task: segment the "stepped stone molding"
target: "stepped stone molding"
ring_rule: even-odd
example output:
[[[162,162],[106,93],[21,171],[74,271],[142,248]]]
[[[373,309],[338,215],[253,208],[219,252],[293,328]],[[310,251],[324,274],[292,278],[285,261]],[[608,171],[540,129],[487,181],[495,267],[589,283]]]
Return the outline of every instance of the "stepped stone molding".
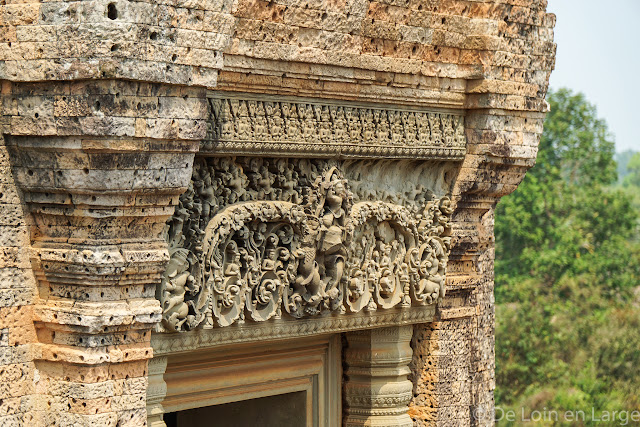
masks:
[[[325,161],[249,158],[216,158],[196,161],[192,183],[186,193],[181,196],[178,209],[169,223],[168,236],[171,258],[157,295],[163,309],[163,326],[165,331],[183,331],[227,327],[235,323],[264,322],[273,319],[297,319],[327,314],[344,315],[435,304],[443,295],[451,231],[449,223],[452,211],[449,197],[438,197],[420,185],[394,198],[403,205],[382,200],[360,201],[363,197],[354,195],[337,162]]]
[[[257,152],[272,152],[281,155],[354,158],[400,158],[461,160],[465,156],[466,139],[464,133],[464,118],[459,112],[453,113],[428,111],[399,106],[384,107],[379,105],[312,99],[275,97],[271,96],[214,92],[208,98],[211,106],[210,131],[207,140],[203,142],[200,153],[231,154],[253,154]]]
[[[35,425],[81,426],[85,425],[124,426],[144,425],[147,417],[145,407],[148,361],[154,356],[150,343],[152,327],[161,320],[162,311],[154,295],[170,257],[164,233],[167,220],[173,215],[175,206],[188,185],[195,153],[206,129],[197,118],[208,111],[204,90],[121,81],[60,83],[3,83],[2,99],[4,127],[3,139],[10,165],[5,170],[15,181],[24,212],[28,213],[29,235],[24,245],[29,257],[28,266],[35,276],[33,302],[27,318],[35,332],[27,354],[33,364],[29,416]],[[143,120],[131,116],[141,111],[143,105],[153,105]],[[0,425],[21,425],[29,423],[25,422],[2,419]],[[176,110],[193,117],[187,121],[172,115]]]

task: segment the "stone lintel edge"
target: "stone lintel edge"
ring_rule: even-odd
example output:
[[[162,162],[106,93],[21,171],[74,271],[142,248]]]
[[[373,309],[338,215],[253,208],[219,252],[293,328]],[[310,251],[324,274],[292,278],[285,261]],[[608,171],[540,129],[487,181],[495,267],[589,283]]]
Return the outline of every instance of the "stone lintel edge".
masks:
[[[442,149],[429,147],[421,150],[428,153],[416,153],[411,149],[400,149],[392,153],[386,152],[386,147],[370,146],[374,148],[381,148],[380,152],[375,156],[366,150],[361,150],[359,145],[343,145],[344,148],[329,149],[321,144],[302,144],[298,147],[285,143],[281,144],[265,143],[231,143],[219,143],[212,149],[201,149],[197,155],[202,157],[225,156],[240,156],[251,157],[256,155],[256,144],[260,144],[260,149],[265,151],[265,156],[274,157],[303,158],[326,158],[342,160],[370,160],[374,159],[395,160],[452,161],[462,161],[466,154],[465,149],[448,149],[443,152],[434,152]]]
[[[123,136],[79,135],[38,135],[16,134],[4,134],[5,146],[34,150],[52,152],[69,152],[80,151],[88,154],[107,153],[111,154],[124,153],[197,153],[199,140],[195,139],[177,138],[160,138]]]
[[[447,319],[469,317],[475,315],[475,307],[471,307],[467,310],[446,310],[445,316],[441,316],[440,311],[434,304],[429,306],[391,309],[372,313],[363,313],[340,315],[328,315],[317,318],[299,319],[282,319],[261,323],[248,323],[228,326],[223,328],[202,329],[186,332],[175,333],[157,332],[152,333],[151,344],[154,350],[154,356],[158,356],[185,352],[231,344],[283,340],[303,337],[323,335],[393,326],[409,325],[432,322],[440,318]]]

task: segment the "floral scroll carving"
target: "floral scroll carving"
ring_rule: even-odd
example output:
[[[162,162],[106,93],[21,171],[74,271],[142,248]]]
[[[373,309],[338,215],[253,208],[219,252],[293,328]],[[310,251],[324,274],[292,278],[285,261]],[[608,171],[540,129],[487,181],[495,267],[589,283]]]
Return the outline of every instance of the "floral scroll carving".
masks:
[[[254,321],[264,321],[276,316],[281,317],[281,301],[284,290],[295,277],[295,258],[293,244],[295,234],[299,233],[305,213],[298,206],[287,202],[254,202],[230,206],[214,218],[206,227],[204,242],[205,288],[212,290],[211,303],[211,314],[219,326],[227,326],[238,320],[243,321],[245,317],[245,307]]]
[[[337,161],[225,157],[227,158],[197,158],[190,187],[182,197],[174,216],[167,226],[172,257],[157,295],[163,308],[163,327],[169,331],[222,327],[245,322],[261,322],[287,317],[291,319],[328,315],[345,314],[433,304],[444,295],[444,285],[451,230],[450,219],[452,212],[448,197],[437,198],[421,187],[411,193],[411,204],[406,206],[386,201],[369,201],[366,194],[354,194]]]

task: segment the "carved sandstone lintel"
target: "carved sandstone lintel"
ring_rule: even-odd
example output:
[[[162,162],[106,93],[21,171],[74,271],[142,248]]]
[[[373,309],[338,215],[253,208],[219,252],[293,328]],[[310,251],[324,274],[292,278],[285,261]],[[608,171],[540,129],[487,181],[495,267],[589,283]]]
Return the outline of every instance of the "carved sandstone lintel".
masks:
[[[155,356],[166,354],[187,352],[199,349],[216,347],[228,344],[289,339],[319,335],[393,326],[433,322],[436,310],[435,305],[422,307],[400,308],[353,314],[334,315],[313,317],[291,321],[283,319],[253,324],[235,324],[225,328],[207,329],[198,329],[186,332],[169,334],[170,333],[152,334],[152,345]]]
[[[403,427],[410,427],[414,424],[408,414],[408,404],[412,396],[412,383],[407,376],[410,372],[409,365],[413,354],[410,345],[413,332],[413,326],[399,326],[354,332],[346,334],[347,344],[344,354],[345,367],[343,389],[345,407],[344,411],[343,426],[348,427],[366,426]]]
[[[163,324],[166,331],[183,331],[281,319],[297,319],[327,314],[344,315],[433,304],[444,295],[445,268],[449,251],[451,210],[448,197],[437,198],[422,186],[397,190],[400,195],[392,198],[379,194],[385,201],[365,196],[356,182],[356,194],[352,193],[350,182],[344,178],[341,163],[323,161],[250,158],[242,159],[218,158],[211,161],[197,161],[190,189],[181,197],[179,207],[169,224],[168,237],[171,249],[171,260],[157,294],[163,308]]]
[[[434,112],[402,107],[384,107],[379,105],[333,102],[327,100],[273,97],[221,92],[213,92],[210,97],[211,111],[210,135],[201,148],[201,153],[212,152],[216,154],[254,154],[259,151],[290,155],[317,157],[367,158],[397,158],[459,160],[465,156],[466,142],[462,115],[445,112]]]

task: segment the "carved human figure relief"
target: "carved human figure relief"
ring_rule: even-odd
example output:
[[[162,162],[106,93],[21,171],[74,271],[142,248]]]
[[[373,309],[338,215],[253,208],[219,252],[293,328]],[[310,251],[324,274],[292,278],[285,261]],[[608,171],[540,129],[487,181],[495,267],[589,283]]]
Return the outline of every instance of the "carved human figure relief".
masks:
[[[332,115],[333,127],[333,134],[336,142],[348,142],[349,137],[348,132],[348,127],[347,122],[345,116],[345,110],[341,105],[336,107],[330,107],[330,111]]]
[[[181,331],[202,328],[222,327],[245,322],[261,322],[282,318],[294,319],[312,316],[335,315],[381,310],[400,309],[414,305],[435,304],[443,295],[450,240],[452,207],[447,197],[437,198],[422,185],[406,182],[384,191],[367,186],[351,165],[351,181],[345,178],[340,162],[327,160],[245,157],[198,158],[194,164],[192,182],[181,198],[174,217],[168,222],[167,235],[171,249],[171,259],[157,294],[163,309],[163,328],[168,331]]]
[[[158,290],[157,297],[160,301],[163,312],[163,319],[165,326],[174,331],[194,328],[203,321],[207,295],[206,290],[201,288],[202,279],[200,265],[193,253],[183,248],[172,249],[170,255],[171,257],[164,276],[163,285]]]
[[[347,121],[348,131],[350,141],[357,141],[363,138],[362,129],[362,124],[359,115],[357,111],[350,107],[346,107],[345,112]]]
[[[316,153],[321,156],[336,154],[358,158],[384,158],[390,156],[394,158],[423,159],[437,158],[451,160],[458,160],[464,157],[466,145],[462,116],[446,113],[428,112],[413,108],[383,108],[373,105],[311,100],[288,101],[275,97],[264,96],[258,99],[240,94],[228,95],[223,92],[212,97],[210,101],[211,109],[208,138],[201,147],[201,153],[214,151],[215,155],[228,154],[251,153],[268,148],[282,154],[301,154]]]

